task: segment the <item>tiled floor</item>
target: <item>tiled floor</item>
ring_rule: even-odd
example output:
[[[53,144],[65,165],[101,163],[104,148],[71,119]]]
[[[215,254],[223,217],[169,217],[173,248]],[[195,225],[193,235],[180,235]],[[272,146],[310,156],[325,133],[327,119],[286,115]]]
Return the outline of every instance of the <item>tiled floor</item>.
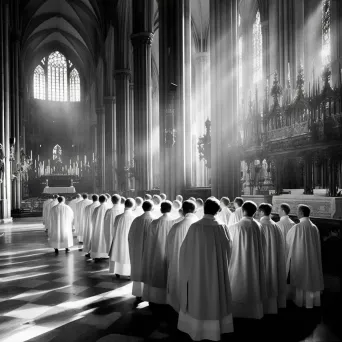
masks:
[[[4,236],[0,237],[0,341],[13,342],[29,341],[40,342],[60,341],[67,342],[79,341],[128,342],[161,340],[166,341],[188,341],[187,336],[176,330],[176,316],[167,308],[151,309],[147,303],[141,303],[137,309],[132,308],[134,299],[131,295],[131,283],[108,275],[108,262],[95,263],[86,259],[76,245],[68,255],[62,250],[56,257],[53,250],[48,247],[46,234],[39,219],[31,218],[18,220],[11,224],[0,226],[0,233],[5,232]],[[222,338],[228,341],[289,341],[331,342],[339,340],[333,332],[334,323],[339,312],[338,293],[332,293],[327,290],[322,297],[323,305],[322,310],[313,311],[301,310],[291,306],[276,316],[266,317],[257,323],[246,320],[234,320],[235,332]]]

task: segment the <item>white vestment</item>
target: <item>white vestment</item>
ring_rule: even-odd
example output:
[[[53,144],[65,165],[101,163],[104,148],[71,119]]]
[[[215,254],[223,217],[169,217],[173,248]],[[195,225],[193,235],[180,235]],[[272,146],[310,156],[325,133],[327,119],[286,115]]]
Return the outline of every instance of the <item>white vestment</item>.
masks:
[[[233,313],[234,317],[262,319],[263,315],[263,303],[267,298],[265,267],[261,230],[260,224],[254,219],[250,217],[244,217],[237,223],[230,227],[229,231],[232,237],[232,253],[229,268],[229,277],[231,286],[233,306]]]
[[[204,207],[201,207],[197,208],[197,209],[195,213],[198,218],[198,219],[202,219],[204,215]]]
[[[49,243],[51,247],[56,249],[63,248],[70,248],[73,244],[72,228],[73,220],[73,212],[70,207],[63,203],[59,203],[51,209],[50,215],[51,217],[51,221]]]
[[[81,198],[77,198],[72,200],[67,204],[73,211],[74,217],[73,228],[75,228],[74,236],[77,236],[78,235],[76,231],[76,221],[75,223],[76,215],[76,207],[77,203],[78,203],[83,199]]]
[[[46,210],[45,208],[46,216],[46,222],[45,226],[47,230],[48,228],[48,237],[49,235],[49,230],[51,222],[51,209],[56,205],[59,203],[57,199],[53,199],[51,202],[46,205]]]
[[[180,249],[183,241],[191,225],[197,221],[198,221],[198,217],[194,213],[190,213],[185,216],[183,220],[173,225],[167,237],[166,244],[166,255],[168,272],[167,283],[167,303],[173,307],[175,311],[179,312],[180,306],[179,300],[180,296],[179,281],[179,259]]]
[[[152,212],[152,214],[154,218],[154,219],[158,219],[159,218],[163,215],[160,210],[160,205],[154,205]]]
[[[200,220],[191,225],[180,248],[179,263],[180,308],[179,312],[178,329],[189,334],[192,340],[198,341],[206,339],[214,341],[220,341],[222,334],[233,332],[232,299],[228,270],[228,266],[230,262],[231,248],[231,243],[227,227],[211,215],[204,215],[203,219]]]
[[[286,237],[288,232],[295,224],[295,222],[290,219],[288,215],[281,217],[279,221],[277,223],[278,227],[281,229],[283,236],[285,243],[286,241]],[[283,245],[286,246],[286,244]]]
[[[236,208],[234,212],[232,212],[229,218],[228,224],[228,228],[233,225],[237,223],[243,218],[243,214],[242,209],[241,207],[237,208]]]
[[[144,211],[141,205],[138,206],[137,205],[133,212],[136,216],[136,217],[140,216],[144,214]]]
[[[107,204],[108,209],[114,208],[112,207],[114,206],[111,200],[109,200],[108,199]]]
[[[142,260],[147,230],[150,224],[154,220],[150,210],[141,215],[134,219],[130,228],[128,238],[129,248],[131,267],[131,279],[134,284],[132,294],[137,297],[141,297],[142,295],[143,284],[141,280],[142,278]]]
[[[264,314],[275,314],[278,312],[278,308],[286,308],[286,279],[285,256],[285,249],[284,244],[285,244],[281,230],[274,221],[267,216],[260,218],[262,237],[263,235],[263,250],[265,261],[265,269],[267,293],[267,298],[264,302]]]
[[[90,252],[91,248],[91,242],[93,230],[93,225],[92,216],[95,209],[99,206],[100,206],[100,201],[96,201],[86,207],[84,213],[85,211],[85,222],[84,227],[83,244],[83,248],[87,253]]]
[[[297,306],[311,308],[314,306],[320,306],[320,293],[324,288],[321,254],[320,234],[317,227],[311,221],[307,216],[300,219],[300,223],[293,226],[289,231],[286,237],[286,241],[288,253],[286,265],[286,271],[289,278],[290,288],[290,296]]]
[[[110,248],[109,255],[110,259],[109,266],[109,272],[111,273],[118,274],[124,276],[130,276],[131,272],[131,268],[129,251],[128,240],[128,236],[131,225],[133,221],[136,217],[132,209],[125,209],[123,214],[119,215],[115,218],[114,227],[114,237]]]
[[[54,200],[50,198],[43,202],[43,212],[42,210],[43,223],[46,227],[47,224],[47,205],[53,201]]]
[[[114,204],[111,209],[107,209],[104,219],[104,232],[106,247],[107,254],[108,254],[114,237],[114,225],[115,219],[116,217],[124,212],[124,210],[121,205],[122,204]]]
[[[170,213],[165,213],[159,218],[153,221],[152,222],[147,230],[146,235],[145,246],[143,255],[142,272],[142,282],[144,283],[143,296],[143,300],[158,304],[166,304],[167,269],[166,254],[165,256],[166,248],[165,249],[167,236],[174,222],[171,217]]]
[[[231,212],[228,207],[223,207],[219,213],[217,215],[217,219],[220,220],[228,227],[228,225],[229,219],[232,213]]]
[[[79,242],[83,242],[83,238],[85,227],[85,209],[88,205],[93,204],[91,200],[87,198],[82,200],[76,204],[75,226],[75,233],[77,234],[78,240]]]
[[[106,202],[95,208],[92,218],[93,232],[91,242],[91,258],[108,258],[108,251],[105,239],[104,228],[104,219],[107,209],[108,211],[108,206]]]

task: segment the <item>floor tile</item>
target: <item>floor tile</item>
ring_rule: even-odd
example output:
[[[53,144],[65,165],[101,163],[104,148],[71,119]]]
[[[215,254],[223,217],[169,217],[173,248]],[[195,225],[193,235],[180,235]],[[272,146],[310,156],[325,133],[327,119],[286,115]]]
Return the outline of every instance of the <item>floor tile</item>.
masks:
[[[39,336],[49,331],[50,331],[50,329],[45,327],[34,326],[30,326],[28,327],[24,327],[18,331],[12,332],[14,333],[9,333],[2,337],[1,341],[4,342],[24,342],[37,336]]]
[[[29,303],[30,304],[26,303],[26,304],[20,307],[6,313],[5,316],[7,316],[25,319],[33,319],[37,317],[52,308],[50,306],[42,305],[37,305]]]
[[[46,294],[45,294],[31,303],[41,305],[47,305],[51,306],[60,304],[68,301],[72,301],[75,296],[71,293],[68,293],[52,291]]]
[[[113,313],[106,315],[104,315],[90,314],[81,319],[78,323],[86,324],[91,325],[97,328],[98,329],[106,329],[118,319],[123,315],[119,312],[113,312]]]
[[[90,287],[84,286],[78,286],[73,285],[58,289],[57,288],[56,292],[73,293],[71,294],[77,295],[81,292],[82,292],[89,288]]]
[[[26,301],[21,300],[17,300],[13,299],[15,300],[8,300],[0,303],[0,314],[3,315],[4,315],[10,312],[27,304]],[[11,316],[10,314],[9,316]]]
[[[109,290],[108,288],[90,287],[88,289],[79,293],[78,292],[78,296],[87,298],[90,297],[102,294],[109,292]]]

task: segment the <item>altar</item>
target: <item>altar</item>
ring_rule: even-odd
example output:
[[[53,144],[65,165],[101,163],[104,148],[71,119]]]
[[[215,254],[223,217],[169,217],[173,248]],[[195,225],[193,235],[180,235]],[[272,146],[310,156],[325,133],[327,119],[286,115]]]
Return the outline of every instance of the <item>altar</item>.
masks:
[[[46,194],[68,194],[75,193],[76,191],[74,186],[66,187],[52,187],[46,186],[44,189],[43,193]]]

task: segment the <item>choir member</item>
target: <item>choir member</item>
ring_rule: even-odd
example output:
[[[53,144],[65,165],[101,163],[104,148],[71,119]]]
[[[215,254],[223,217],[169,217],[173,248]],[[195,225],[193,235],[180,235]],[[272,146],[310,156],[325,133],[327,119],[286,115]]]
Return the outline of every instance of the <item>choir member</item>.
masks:
[[[69,247],[73,246],[73,241],[72,228],[74,215],[72,209],[66,205],[64,197],[59,196],[57,200],[58,204],[51,208],[51,219],[50,232],[49,243],[51,247],[55,249],[55,253],[58,254],[58,249],[65,248],[66,252],[69,252]]]
[[[142,204],[143,214],[135,218],[130,228],[128,236],[129,250],[131,266],[131,280],[133,281],[132,294],[137,297],[135,305],[139,303],[141,300],[143,288],[142,277],[142,261],[143,253],[145,245],[145,237],[147,233],[147,230],[150,224],[153,220],[152,212],[153,208],[153,203],[150,199]]]
[[[161,200],[164,201],[167,199],[167,195],[165,193],[161,193],[160,196]]]
[[[228,228],[228,224],[231,213],[230,209],[228,207],[230,203],[230,201],[228,197],[222,197],[220,201],[220,204],[221,210],[218,214],[218,219],[220,219]]]
[[[52,202],[53,200],[53,196],[51,195],[49,195],[49,198],[45,201],[43,203],[43,212],[42,210],[43,223],[46,229],[46,231],[48,230],[48,226],[47,213],[47,208],[48,204]]]
[[[242,198],[240,197],[236,197],[234,200],[234,205],[235,211],[231,213],[230,217],[229,218],[228,227],[229,227],[240,221],[243,217],[242,208],[242,206],[244,202]]]
[[[111,208],[107,210],[104,219],[104,233],[107,253],[108,253],[112,242],[114,237],[114,224],[116,217],[124,212],[124,210],[121,205],[121,196],[117,194],[114,194],[111,200],[112,204],[112,208]]]
[[[184,239],[191,225],[197,221],[198,221],[198,217],[194,214],[196,207],[195,203],[191,201],[185,201],[182,206],[182,210],[184,215],[184,219],[180,222],[173,225],[167,237],[166,244],[166,255],[168,271],[167,284],[167,303],[173,307],[175,311],[179,312],[179,299],[180,295],[179,290],[179,255],[181,246]]]
[[[133,198],[128,198],[125,202],[125,210],[123,214],[117,216],[114,223],[114,235],[113,239],[109,253],[110,260],[109,267],[109,272],[118,276],[130,276],[131,272],[130,258],[129,254],[128,237],[130,227],[133,221],[136,217],[133,211],[134,206],[135,202]]]
[[[174,220],[178,219],[180,216],[180,212],[178,211],[180,211],[182,207],[182,203],[180,201],[176,200],[174,202],[173,200],[172,206],[171,215]]]
[[[193,340],[197,341],[206,339],[216,341],[221,340],[221,334],[233,332],[232,302],[230,284],[228,272],[228,266],[230,262],[231,248],[231,243],[228,228],[215,217],[220,208],[220,202],[216,199],[207,199],[204,205],[204,217],[191,225],[180,249],[179,263],[180,295],[180,307],[178,325],[178,329],[190,335]]]
[[[76,207],[77,203],[79,203],[82,199],[81,195],[80,194],[76,194],[76,195],[68,204],[69,207],[73,210],[74,218],[73,227],[75,231],[74,233],[76,237],[78,235],[76,231],[76,220],[75,222],[76,214]]]
[[[232,293],[233,309],[233,313],[234,317],[262,319],[263,315],[263,301],[267,299],[266,287],[265,264],[263,249],[261,230],[261,226],[253,217],[257,209],[256,203],[247,200],[242,206],[243,218],[237,223],[231,226],[229,230],[232,238],[232,253],[229,265],[229,275]]]
[[[196,203],[196,199],[193,197],[191,197],[187,200],[189,200]]]
[[[286,241],[286,237],[288,232],[295,224],[289,217],[290,210],[290,206],[286,203],[282,203],[279,208],[279,213],[280,219],[278,223],[277,221],[277,224],[281,230],[283,235],[284,241]]]
[[[283,235],[280,229],[270,216],[272,211],[272,205],[267,203],[263,203],[259,205],[260,220],[263,245],[263,250],[265,262],[265,270],[267,293],[267,298],[264,302],[264,314],[275,314],[278,312],[278,308],[286,308],[286,280],[285,257],[285,251]]]
[[[91,241],[91,251],[90,253],[92,258],[96,260],[103,258],[108,258],[108,251],[105,239],[104,226],[104,218],[106,213],[108,209],[107,198],[105,195],[101,195],[99,198],[100,207],[95,208],[92,218],[93,231]]]
[[[93,203],[92,203],[86,207],[84,211],[85,219],[84,231],[83,240],[83,248],[86,252],[86,257],[90,257],[91,244],[91,240],[93,231],[93,225],[92,216],[95,209],[99,206],[100,206],[99,197],[96,193],[92,197]]]
[[[198,219],[202,219],[204,215],[204,203],[202,199],[201,198],[197,198],[196,201],[196,211],[195,213],[198,218]]]
[[[109,193],[105,193],[107,204],[108,209],[112,208],[113,205],[111,199],[111,195]]]
[[[160,209],[161,207],[162,200],[160,196],[158,195],[153,195],[153,199],[154,205],[153,214],[155,218],[159,218],[162,214]]]
[[[152,196],[149,194],[145,194],[144,199],[145,201],[150,200],[152,200]]]
[[[161,202],[161,209],[162,216],[152,222],[146,232],[145,248],[143,253],[142,274],[142,282],[144,283],[143,294],[143,299],[154,304],[166,304],[166,294],[167,272],[167,265],[166,261],[165,248],[167,236],[173,224],[173,220],[170,214],[172,206],[170,201]]]
[[[176,198],[176,200],[181,201],[179,202],[183,203],[183,196],[181,195],[177,195]]]
[[[305,205],[299,205],[297,215],[300,220],[300,222],[292,227],[288,232],[286,237],[286,241],[288,253],[286,267],[287,274],[290,287],[289,296],[297,306],[301,307],[312,308],[315,306],[320,306],[320,293],[324,288],[322,267],[320,235],[318,229],[310,220],[310,208]]]
[[[83,239],[85,223],[85,208],[93,202],[88,198],[88,193],[83,193],[82,196],[83,200],[82,200],[76,204],[75,226],[75,228],[78,240],[79,243],[83,243]]]
[[[140,197],[136,197],[135,200],[136,205],[134,209],[134,214],[137,216],[139,216],[143,214],[144,212],[143,207],[142,209],[143,199]]]
[[[58,200],[58,194],[54,194],[52,200],[52,201],[47,204],[45,209],[46,221],[45,227],[48,234],[49,237],[49,230],[51,222],[51,217],[50,213],[52,208],[59,203]]]

